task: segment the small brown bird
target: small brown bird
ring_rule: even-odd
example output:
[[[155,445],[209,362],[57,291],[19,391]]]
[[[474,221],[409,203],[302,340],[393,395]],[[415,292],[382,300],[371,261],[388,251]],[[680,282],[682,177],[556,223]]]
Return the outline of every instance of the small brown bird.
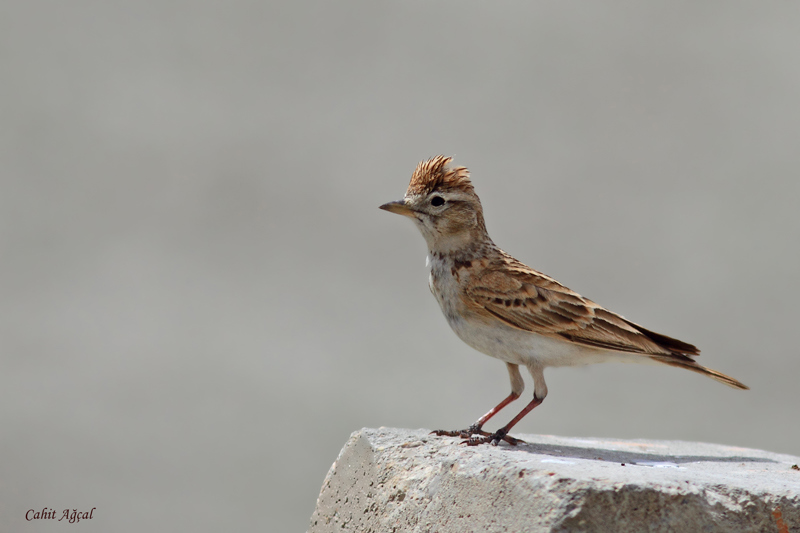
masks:
[[[507,435],[512,427],[543,401],[548,393],[543,372],[546,367],[575,366],[606,362],[665,364],[694,371],[738,389],[749,388],[733,378],[698,364],[693,358],[701,353],[695,346],[644,328],[574,292],[552,278],[521,263],[496,246],[487,233],[480,201],[474,191],[466,167],[450,167],[451,158],[439,156],[420,163],[414,172],[403,200],[387,203],[379,208],[414,219],[428,246],[429,285],[452,329],[469,347],[506,362],[511,384],[511,394],[465,430],[435,431],[436,435],[461,436],[470,445],[485,443],[497,444],[503,440],[513,445],[522,442]],[[519,398],[525,387],[519,369],[521,364],[527,368],[534,381],[533,400],[505,426],[492,434],[482,430],[483,425],[506,405]]]

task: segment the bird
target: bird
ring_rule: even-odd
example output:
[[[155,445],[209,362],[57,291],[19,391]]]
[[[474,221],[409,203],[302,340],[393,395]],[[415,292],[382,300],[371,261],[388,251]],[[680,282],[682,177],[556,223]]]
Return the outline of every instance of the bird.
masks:
[[[664,364],[697,372],[736,389],[747,390],[747,386],[732,377],[698,364],[695,359],[701,352],[696,346],[645,328],[603,307],[563,285],[551,277],[527,266],[502,250],[492,241],[486,229],[481,202],[475,191],[467,167],[452,165],[452,158],[440,155],[417,164],[403,199],[381,205],[380,209],[412,219],[424,238],[428,248],[429,287],[449,325],[460,339],[475,350],[505,362],[511,385],[510,394],[465,430],[433,430],[434,435],[459,437],[468,445],[507,443],[514,446],[525,441],[509,436],[509,431],[528,413],[543,402],[548,392],[544,376],[544,368],[576,366],[609,362]],[[509,423],[491,434],[482,427],[502,409],[522,395],[525,385],[519,369],[523,365],[531,375],[534,387],[533,398]]]

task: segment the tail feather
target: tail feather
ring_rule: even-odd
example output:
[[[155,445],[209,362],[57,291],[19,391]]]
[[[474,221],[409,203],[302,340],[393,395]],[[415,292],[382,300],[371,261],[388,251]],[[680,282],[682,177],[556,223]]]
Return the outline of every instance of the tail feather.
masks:
[[[651,358],[665,364],[693,371],[711,378],[731,387],[742,390],[749,390],[749,387],[737,380],[729,376],[709,368],[700,365],[692,360],[688,357],[662,356],[655,355]]]
[[[700,355],[700,351],[696,346],[665,335],[663,335],[647,329],[635,323],[624,320],[631,326],[666,350],[675,354],[696,356]]]

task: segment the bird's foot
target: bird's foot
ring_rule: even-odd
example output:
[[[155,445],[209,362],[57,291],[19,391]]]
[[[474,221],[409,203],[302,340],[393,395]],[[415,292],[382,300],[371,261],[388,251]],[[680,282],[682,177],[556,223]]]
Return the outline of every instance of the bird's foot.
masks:
[[[488,443],[494,446],[498,445],[500,441],[504,441],[513,446],[520,444],[525,444],[525,441],[511,437],[512,436],[507,435],[507,430],[502,428],[493,434],[489,434],[485,432],[482,432],[482,436],[478,437],[470,437],[462,443],[471,446],[475,446]]]
[[[434,430],[429,434],[440,436],[460,437],[460,438],[469,440],[473,438],[473,435],[479,435],[487,437],[491,435],[488,432],[482,431],[480,426],[473,424],[468,429],[450,431],[444,430]]]

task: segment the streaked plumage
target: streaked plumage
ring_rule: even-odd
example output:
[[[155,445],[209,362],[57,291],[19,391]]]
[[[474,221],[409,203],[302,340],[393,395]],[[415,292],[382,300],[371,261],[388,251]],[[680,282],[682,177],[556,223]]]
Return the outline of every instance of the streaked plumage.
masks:
[[[576,293],[550,277],[534,270],[513,258],[495,245],[486,232],[481,206],[465,167],[450,167],[451,158],[439,156],[417,165],[403,201],[386,204],[380,208],[413,218],[429,247],[430,287],[451,327],[472,348],[507,362],[513,393],[466,431],[437,433],[464,436],[472,444],[504,440],[517,443],[505,434],[524,415],[543,400],[547,392],[542,369],[551,366],[571,366],[610,361],[645,363],[661,363],[684,368],[703,374],[735,388],[748,389],[745,385],[730,377],[697,364],[694,359],[700,352],[695,346],[644,328]],[[493,435],[481,431],[482,425],[508,403],[520,396],[524,386],[518,370],[518,365],[526,365],[534,380],[534,400],[510,423]]]

